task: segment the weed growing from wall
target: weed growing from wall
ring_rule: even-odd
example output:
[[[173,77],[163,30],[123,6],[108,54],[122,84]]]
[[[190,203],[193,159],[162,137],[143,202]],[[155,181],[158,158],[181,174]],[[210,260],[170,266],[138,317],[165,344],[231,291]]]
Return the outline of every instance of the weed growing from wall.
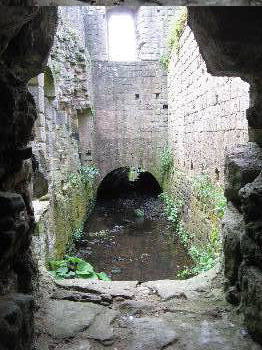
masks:
[[[168,39],[168,46],[171,52],[174,51],[178,54],[179,54],[180,44],[179,46],[179,41],[184,30],[187,24],[187,11],[186,7],[183,7],[178,17],[174,21],[171,26],[171,28]]]
[[[170,61],[170,57],[171,53],[170,52],[166,54],[162,54],[160,58],[160,63],[165,70],[168,70],[169,63]]]
[[[162,151],[160,155],[160,166],[162,175],[165,175],[169,173],[173,167],[173,155],[171,150],[167,145]]]
[[[167,146],[165,146],[160,154],[160,173],[161,185],[164,185],[165,182],[168,178],[173,168],[173,155],[171,149]]]
[[[186,268],[179,273],[177,277],[185,278],[210,269],[215,265],[221,253],[220,220],[223,217],[226,204],[226,200],[221,189],[212,182],[207,175],[196,176],[192,178],[183,173],[179,172],[176,175],[176,170],[173,170],[173,177],[178,176],[182,177],[184,184],[186,183],[187,190],[177,193],[163,192],[160,196],[164,203],[165,207],[165,213],[169,221],[173,223],[174,231],[180,242],[184,245],[195,264],[194,268]],[[184,217],[184,211],[186,207],[190,211],[194,214],[201,214],[202,219],[209,222],[210,231],[207,233],[203,232],[199,232],[198,227],[192,227],[186,221]],[[190,196],[184,197],[180,193],[190,193]],[[191,227],[190,231],[187,227]]]
[[[179,16],[174,18],[174,20],[171,26],[167,41],[167,46],[168,50],[167,53],[162,55],[160,59],[160,62],[167,71],[171,57],[173,52],[175,52],[177,56],[179,54],[180,46],[179,42],[182,34],[187,24],[187,8],[183,7],[179,14]]]
[[[198,175],[193,178],[193,188],[196,195],[203,205],[203,209],[208,206],[212,206],[214,205],[213,209],[214,213],[218,215],[221,219],[224,215],[224,211],[226,206],[226,200],[224,196],[222,188],[221,188],[217,186],[211,181],[207,175],[201,174],[203,175]]]

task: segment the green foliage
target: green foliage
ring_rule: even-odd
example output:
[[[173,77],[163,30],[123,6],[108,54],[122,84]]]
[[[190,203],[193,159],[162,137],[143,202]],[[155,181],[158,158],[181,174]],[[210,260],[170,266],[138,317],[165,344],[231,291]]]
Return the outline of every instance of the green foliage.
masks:
[[[170,58],[170,54],[163,54],[160,58],[160,63],[165,70],[167,70],[169,65]]]
[[[56,235],[56,244],[55,248],[56,252],[56,259],[61,259],[66,252],[70,255],[75,254],[76,243],[79,241],[83,230],[83,223],[88,213],[92,209],[94,201],[94,188],[93,186],[95,177],[99,170],[92,166],[78,168],[74,173],[69,173],[65,181],[58,181],[54,183],[53,194],[54,192],[54,231]]]
[[[184,7],[182,11],[181,9],[180,15],[173,21],[169,35],[168,42],[168,46],[171,52],[172,52],[174,49],[178,55],[179,51],[179,41],[182,34],[187,24],[187,9],[185,8]]]
[[[193,189],[195,193],[203,204],[210,207],[214,207],[213,209],[214,213],[220,217],[221,218],[223,218],[226,205],[226,199],[224,196],[223,190],[212,182],[208,176],[208,175],[203,174],[201,175],[195,176],[193,180]]]
[[[160,168],[162,177],[165,177],[163,176],[168,175],[173,167],[173,155],[171,149],[167,146],[165,146],[160,154]]]
[[[60,75],[61,73],[62,68],[60,62],[56,61],[53,61],[52,64],[52,70],[54,74],[56,77]]]
[[[58,279],[78,278],[91,279],[98,279],[106,281],[110,281],[110,279],[105,272],[97,273],[95,272],[93,266],[89,263],[79,258],[66,256],[63,260],[53,260],[49,261],[49,268],[53,276]]]
[[[84,166],[80,167],[80,173],[84,182],[90,182],[94,180],[95,178],[99,173],[98,169],[95,168],[97,167],[91,166]]]
[[[209,270],[214,267],[217,261],[218,255],[217,257],[212,248],[213,247],[209,247],[206,249],[200,249],[193,245],[189,248],[189,253],[191,257],[195,264],[195,266],[191,268],[186,268],[178,272],[177,277],[182,278],[186,278],[197,275],[198,274],[202,272],[205,272]]]
[[[217,229],[213,229],[209,236],[209,242],[202,248],[197,247],[194,243],[194,234],[187,231],[181,219],[182,210],[184,204],[182,200],[177,199],[175,200],[164,191],[159,197],[163,200],[165,206],[164,210],[168,220],[174,224],[174,230],[180,241],[184,245],[192,259],[195,265],[193,268],[187,268],[179,272],[177,276],[180,278],[186,278],[208,270],[212,268],[215,264],[219,255],[221,247],[221,241],[220,243],[219,233]]]
[[[181,200],[175,200],[169,196],[167,192],[164,192],[159,195],[159,198],[163,201],[165,205],[164,210],[168,220],[172,222],[174,225],[175,231],[177,234],[178,227],[180,220],[183,203]]]
[[[144,210],[142,209],[135,209],[134,211],[137,217],[143,218],[144,216]]]
[[[77,172],[69,174],[68,179],[69,184],[74,187],[76,187],[82,184],[83,184],[86,186],[87,186],[91,185],[95,178],[99,173],[99,171],[93,166],[81,166],[78,170]]]
[[[83,224],[81,224],[80,227],[77,228],[73,231],[72,236],[72,241],[75,243],[79,242],[82,237],[83,233]]]
[[[133,182],[137,180],[141,172],[145,171],[139,168],[131,167],[130,168],[128,173],[128,177],[129,181]]]
[[[167,53],[162,55],[160,59],[160,62],[165,69],[168,69],[169,63],[173,52],[175,51],[177,55],[179,54],[180,44],[179,46],[179,41],[184,30],[187,24],[187,11],[186,7],[181,10],[181,11],[178,17],[175,17],[170,30],[167,41],[168,51]]]
[[[191,243],[192,235],[191,233],[186,230],[182,221],[179,221],[178,225],[177,226],[177,234],[181,242],[185,247],[189,247]]]

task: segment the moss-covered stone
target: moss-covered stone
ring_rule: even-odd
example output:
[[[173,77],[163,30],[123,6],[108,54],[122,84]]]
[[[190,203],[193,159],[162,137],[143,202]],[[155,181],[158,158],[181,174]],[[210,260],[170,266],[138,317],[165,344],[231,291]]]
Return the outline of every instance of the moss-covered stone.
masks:
[[[164,183],[163,189],[171,202],[170,207],[174,206],[178,211],[174,210],[175,215],[174,220],[177,233],[180,238],[186,246],[190,254],[197,263],[203,260],[209,260],[209,256],[214,262],[221,252],[221,220],[226,202],[223,194],[223,190],[205,176],[190,176],[179,170],[173,169],[168,178]]]
[[[55,241],[55,259],[61,259],[64,255],[72,237],[73,232],[81,228],[85,219],[93,204],[94,194],[94,189],[92,183],[87,184],[83,183],[79,174],[76,174],[76,182],[72,183],[68,180],[61,189],[56,192],[53,204],[53,210]]]

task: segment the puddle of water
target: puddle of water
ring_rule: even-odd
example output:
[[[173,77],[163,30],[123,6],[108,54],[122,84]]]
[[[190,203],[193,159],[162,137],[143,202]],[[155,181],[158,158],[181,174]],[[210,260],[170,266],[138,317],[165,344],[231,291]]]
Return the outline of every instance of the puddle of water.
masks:
[[[175,279],[177,276],[177,272],[186,266],[191,267],[192,261],[185,251],[184,247],[180,244],[174,236],[172,227],[163,214],[162,204],[158,199],[152,198],[140,198],[131,200],[116,200],[100,203],[98,203],[90,217],[89,217],[85,226],[85,232],[78,248],[78,256],[88,261],[95,266],[97,271],[104,271],[114,280],[135,280],[144,281],[162,279]]]

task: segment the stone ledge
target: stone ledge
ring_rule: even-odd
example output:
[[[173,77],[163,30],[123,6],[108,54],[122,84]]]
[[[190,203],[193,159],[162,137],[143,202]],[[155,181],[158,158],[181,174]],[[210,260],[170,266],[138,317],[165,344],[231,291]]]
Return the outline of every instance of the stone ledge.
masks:
[[[103,281],[93,281],[81,279],[70,279],[66,280],[54,280],[55,284],[59,287],[66,289],[74,290],[76,291],[93,293],[110,295],[114,297],[133,298],[135,294],[136,288],[138,284],[138,281],[109,281],[111,282]]]

